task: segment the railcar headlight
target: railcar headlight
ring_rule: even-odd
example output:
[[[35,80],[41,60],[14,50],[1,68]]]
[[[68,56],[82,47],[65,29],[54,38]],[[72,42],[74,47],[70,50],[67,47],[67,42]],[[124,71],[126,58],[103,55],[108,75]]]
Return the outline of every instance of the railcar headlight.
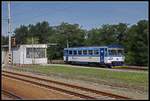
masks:
[[[114,58],[110,57],[109,56],[108,60],[112,60]]]

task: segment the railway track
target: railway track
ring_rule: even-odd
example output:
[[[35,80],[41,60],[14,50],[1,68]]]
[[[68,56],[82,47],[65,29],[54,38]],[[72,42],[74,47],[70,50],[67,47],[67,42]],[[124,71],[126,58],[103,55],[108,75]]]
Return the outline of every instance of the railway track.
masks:
[[[140,66],[127,66],[124,68],[110,68],[112,69],[116,69],[129,70],[144,70],[142,71],[146,70],[144,71],[148,70],[148,68]],[[102,66],[98,65],[93,65],[95,64],[91,65],[87,65],[83,64],[85,65],[78,64],[74,64],[76,65],[72,64],[72,66],[82,66],[84,68],[86,66],[90,67],[93,68],[91,67],[100,68],[109,68],[105,65],[100,65]]]
[[[56,90],[61,92],[76,96],[84,99],[130,99],[130,98],[123,96],[110,93],[96,90],[92,89],[79,86],[65,83],[57,81],[55,81],[47,79],[37,77],[29,75],[17,73],[16,72],[4,71],[3,69],[2,73],[2,77],[3,76],[19,80],[26,82],[27,82],[40,86],[50,89]]]
[[[16,100],[20,100],[23,99],[19,96],[9,91],[2,89],[1,92],[2,90],[2,94],[3,94],[9,98]]]
[[[139,67],[135,66],[128,66],[127,70],[128,69],[139,70],[148,70],[148,68]]]

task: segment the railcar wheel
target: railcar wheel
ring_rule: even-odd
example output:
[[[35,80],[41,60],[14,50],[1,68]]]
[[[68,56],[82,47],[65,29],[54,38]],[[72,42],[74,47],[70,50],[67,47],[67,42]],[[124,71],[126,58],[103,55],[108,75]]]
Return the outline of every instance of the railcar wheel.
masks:
[[[112,68],[111,65],[105,65],[109,68]]]

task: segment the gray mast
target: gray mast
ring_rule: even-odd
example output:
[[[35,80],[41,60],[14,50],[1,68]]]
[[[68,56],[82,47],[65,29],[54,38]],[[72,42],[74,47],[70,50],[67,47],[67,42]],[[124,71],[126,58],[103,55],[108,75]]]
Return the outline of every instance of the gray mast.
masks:
[[[10,8],[10,1],[8,1],[8,28],[9,42],[9,52],[8,50],[9,58],[9,64],[13,63],[12,62],[12,58],[11,49],[11,21]]]

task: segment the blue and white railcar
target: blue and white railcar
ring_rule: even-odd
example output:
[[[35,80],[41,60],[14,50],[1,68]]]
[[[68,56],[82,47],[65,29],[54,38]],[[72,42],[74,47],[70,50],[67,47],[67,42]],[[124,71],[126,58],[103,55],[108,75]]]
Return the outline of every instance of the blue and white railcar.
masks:
[[[113,65],[113,66],[116,65],[123,65],[125,57],[124,54],[124,48],[120,45],[111,45],[107,46],[103,46],[87,47],[80,47],[68,48],[64,48],[64,62],[69,63],[88,63],[88,64],[92,63],[101,64],[109,66],[109,67]]]

